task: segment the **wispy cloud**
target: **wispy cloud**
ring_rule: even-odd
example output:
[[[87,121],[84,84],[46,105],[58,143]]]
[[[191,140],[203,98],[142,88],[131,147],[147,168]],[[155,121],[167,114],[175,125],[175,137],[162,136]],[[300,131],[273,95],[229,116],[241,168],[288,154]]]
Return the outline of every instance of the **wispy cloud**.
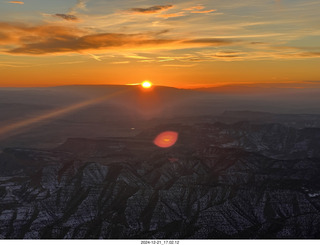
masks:
[[[180,68],[193,67],[197,65],[198,64],[166,64],[162,66],[171,67]]]
[[[13,46],[36,43],[41,43],[46,41],[50,39],[54,39],[59,40],[74,37],[75,33],[78,35],[84,34],[85,32],[77,28],[68,26],[54,25],[38,25],[32,26],[21,23],[14,23],[0,22],[0,34],[1,38],[0,40],[0,44],[4,45]]]
[[[185,12],[182,11],[180,12],[175,13],[163,14],[160,15],[158,16],[165,19],[178,17],[185,16]]]
[[[196,10],[190,12],[192,13],[203,14],[215,12],[217,10],[214,9],[210,9],[212,10]]]
[[[101,62],[103,60],[101,58],[103,57],[94,54],[88,53],[87,53],[89,56],[97,61]]]
[[[230,45],[235,43],[238,42],[232,39],[216,38],[202,38],[200,39],[195,39],[184,41],[187,43],[192,43],[207,44],[209,46],[217,46]]]
[[[174,40],[156,39],[152,39],[144,37],[139,34],[130,34],[108,33],[100,33],[102,34],[97,34],[81,36],[70,36],[60,37],[60,39],[54,38],[49,38],[43,42],[25,43],[16,48],[7,51],[12,54],[32,54],[37,55],[55,53],[72,53],[92,50],[125,49],[144,47],[154,48],[158,46],[166,47],[166,44],[171,44],[175,42]]]
[[[174,5],[156,5],[158,6],[153,6],[146,8],[133,8],[129,9],[129,12],[132,12],[138,14],[152,14],[161,12],[167,10],[174,7],[172,6]]]
[[[129,61],[118,61],[114,62],[109,63],[111,64],[127,64],[131,62]]]
[[[50,16],[60,18],[67,21],[71,21],[76,22],[80,21],[79,17],[75,16],[77,15],[77,10],[81,9],[84,10],[86,9],[86,1],[84,0],[77,0],[77,3],[72,7],[69,10],[66,14],[62,13],[50,14],[43,14],[46,16]]]
[[[200,38],[191,37],[187,38],[179,38],[174,36],[160,35],[163,33],[168,33],[167,30],[153,32],[149,31],[138,33],[95,32],[71,25],[55,25],[45,24],[32,26],[20,23],[14,23],[0,22],[0,48],[2,54],[21,55],[51,55],[80,54],[87,55],[100,62],[106,53],[120,54],[122,58],[129,59],[133,59],[139,62],[190,62],[194,63],[220,60],[221,61],[258,60],[293,59],[299,59],[320,58],[320,47],[293,47],[281,42],[277,44],[271,40],[265,40],[272,34],[227,36]],[[177,56],[171,54],[172,50],[184,50],[189,49],[188,54]],[[168,55],[163,55],[156,57],[151,54],[159,54],[159,49],[163,53],[164,50],[168,50]],[[2,67],[11,67],[13,64],[2,64]],[[201,48],[195,52],[194,48]],[[260,39],[267,42],[259,42]]]
[[[67,61],[65,62],[61,62],[57,64],[64,65],[70,65],[83,63],[86,61]]]
[[[129,54],[125,54],[123,55],[127,58],[136,59],[142,60],[146,60],[150,59],[147,57],[132,53],[127,53]]]
[[[84,51],[113,50],[142,49],[154,50],[155,49],[176,49],[197,47],[210,46],[232,45],[235,41],[230,39],[217,39],[213,38],[193,39],[177,39],[163,38],[159,37],[159,32],[151,33],[153,32],[127,34],[119,33],[88,33],[81,29],[75,27],[58,25],[49,25],[29,26],[19,23],[2,23],[0,25],[0,36],[4,37],[0,40],[3,45],[9,46],[12,48],[7,48],[6,53],[17,54],[42,55],[47,54],[80,53]]]
[[[79,9],[86,10],[86,2],[88,1],[84,0],[77,0],[77,2],[68,12],[68,14],[76,14],[77,10]]]
[[[52,16],[57,17],[62,18],[62,19],[70,21],[77,21],[79,20],[78,17],[74,16],[76,15],[66,14],[55,14]]]
[[[188,11],[201,10],[205,8],[205,7],[201,5],[197,5],[195,6],[189,7],[182,10]]]
[[[182,10],[187,11],[191,13],[203,14],[207,13],[211,13],[217,11],[216,9],[203,10],[206,8],[202,5],[195,5],[197,6],[193,6],[188,8],[186,8]]]
[[[216,60],[233,61],[238,60],[242,60],[246,58],[246,54],[242,52],[232,51],[218,51],[218,52],[211,54],[210,54],[206,57],[211,58],[212,58]]]
[[[31,67],[31,65],[26,63],[14,62],[0,62],[0,67],[7,67],[16,68],[27,67]]]
[[[7,3],[18,4],[22,5],[25,3],[22,1],[10,1]]]

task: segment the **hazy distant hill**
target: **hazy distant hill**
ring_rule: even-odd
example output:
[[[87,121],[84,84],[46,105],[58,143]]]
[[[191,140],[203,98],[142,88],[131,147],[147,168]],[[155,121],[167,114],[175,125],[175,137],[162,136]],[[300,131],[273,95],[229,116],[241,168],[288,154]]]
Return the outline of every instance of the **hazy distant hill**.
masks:
[[[89,101],[87,105],[57,116],[43,120],[31,125],[15,129],[4,135],[0,135],[0,147],[14,146],[52,147],[71,137],[94,137],[127,136],[135,135],[146,128],[152,127],[160,123],[194,123],[222,121],[231,123],[246,120],[264,123],[263,118],[265,122],[290,124],[295,127],[319,127],[319,117],[314,115],[294,116],[298,113],[303,114],[320,113],[319,102],[320,96],[303,96],[306,90],[298,96],[286,93],[268,93],[264,94],[236,93],[219,93],[206,90],[202,91],[179,89],[167,87],[154,87],[150,92],[142,91],[139,86],[128,86],[106,85],[104,86],[68,86],[45,88],[0,88],[0,128],[17,123]],[[245,113],[245,111],[264,111],[270,114]],[[234,111],[232,115],[224,111]]]

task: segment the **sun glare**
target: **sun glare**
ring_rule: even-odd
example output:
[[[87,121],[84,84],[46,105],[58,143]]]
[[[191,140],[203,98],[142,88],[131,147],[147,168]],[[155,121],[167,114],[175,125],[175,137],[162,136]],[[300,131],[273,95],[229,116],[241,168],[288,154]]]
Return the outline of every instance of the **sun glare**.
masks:
[[[152,83],[148,81],[143,81],[145,82],[141,83],[141,86],[146,89],[151,88],[152,87]]]

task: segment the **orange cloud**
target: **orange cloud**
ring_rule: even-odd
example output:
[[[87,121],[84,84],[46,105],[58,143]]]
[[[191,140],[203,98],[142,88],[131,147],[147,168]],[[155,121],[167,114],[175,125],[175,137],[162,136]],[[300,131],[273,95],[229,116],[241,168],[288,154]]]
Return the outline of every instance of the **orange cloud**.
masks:
[[[188,11],[201,10],[205,8],[205,7],[201,5],[196,5],[198,6],[195,6],[184,9],[182,10]]]
[[[176,12],[178,13],[165,14],[159,15],[159,17],[167,19],[167,18],[171,18],[185,16],[185,13],[183,12]]]
[[[194,39],[185,41],[186,43],[190,43],[207,44],[209,46],[221,46],[234,44],[236,41],[231,39],[213,38],[204,38],[200,39]]]
[[[25,3],[21,1],[9,1],[8,3],[18,4],[23,5]]]
[[[134,13],[137,14],[151,14],[161,12],[165,10],[167,10],[174,7],[172,6],[174,5],[156,5],[158,6],[154,6],[146,8],[133,8],[129,9],[129,11]]]
[[[242,60],[246,58],[246,54],[242,52],[230,51],[220,51],[213,54],[209,54],[208,57],[209,58],[211,58],[215,60],[232,61],[238,60]]]
[[[215,10],[217,9],[206,10],[202,10],[206,8],[205,7],[201,5],[196,5],[198,6],[195,6],[184,9],[182,10],[189,11],[192,13],[209,13],[217,11]]]
[[[210,9],[212,10],[205,10],[195,11],[191,11],[191,13],[201,13],[199,14],[204,13],[211,13],[217,11],[214,9]]]
[[[41,55],[46,54],[77,53],[81,53],[85,51],[106,50],[117,49],[115,50],[136,49],[142,48],[153,49],[161,48],[168,49],[173,49],[210,46],[220,46],[233,44],[235,41],[228,39],[217,39],[213,38],[195,39],[165,39],[158,37],[159,32],[153,33],[124,34],[118,33],[89,33],[78,28],[67,26],[47,25],[31,26],[15,23],[0,23],[0,44],[5,45],[6,53],[15,54]]]
[[[172,40],[150,39],[139,34],[129,34],[107,33],[98,34],[86,35],[81,37],[73,36],[67,36],[60,39],[54,38],[49,38],[42,42],[26,43],[17,48],[10,50],[9,53],[16,54],[40,54],[57,53],[80,52],[86,50],[100,50],[105,49],[124,48],[139,47],[158,46],[163,45],[175,42]]]
[[[26,44],[38,43],[44,42],[49,39],[64,39],[69,38],[76,35],[83,35],[85,32],[76,28],[69,27],[56,25],[45,25],[31,26],[20,23],[14,23],[0,22],[0,44],[12,46],[18,45],[18,46]]]

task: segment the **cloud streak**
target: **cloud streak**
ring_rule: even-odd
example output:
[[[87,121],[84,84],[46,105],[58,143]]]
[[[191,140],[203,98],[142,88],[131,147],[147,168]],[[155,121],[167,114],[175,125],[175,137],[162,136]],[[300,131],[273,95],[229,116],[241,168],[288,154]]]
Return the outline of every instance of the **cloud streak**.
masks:
[[[187,11],[191,13],[198,14],[202,14],[211,13],[217,11],[216,9],[205,10],[204,11],[205,7],[201,5],[195,5],[197,6],[193,6],[188,8],[186,8],[182,10]]]
[[[207,44],[209,46],[220,46],[229,45],[239,42],[232,39],[214,38],[202,38],[200,39],[194,39],[185,41],[186,43],[190,43]]]
[[[201,5],[196,5],[198,6],[193,6],[188,8],[182,9],[186,11],[190,11],[201,10],[205,8],[205,7]]]
[[[162,14],[158,16],[165,19],[178,17],[185,16],[185,12],[181,11],[181,12],[166,14]]]
[[[60,39],[54,38],[49,38],[43,41],[44,42],[28,43],[23,44],[19,47],[10,50],[9,53],[14,54],[32,54],[37,55],[55,53],[69,53],[80,52],[90,50],[126,49],[144,47],[149,47],[150,48],[158,46],[164,46],[171,43],[175,42],[174,40],[156,39],[147,38],[142,35],[138,34],[130,34],[108,33],[103,33],[99,34],[95,34],[82,36],[81,37],[75,36],[67,36]]]
[[[7,3],[16,4],[24,5],[24,2],[22,1],[10,1]]]
[[[212,10],[196,10],[190,12],[192,13],[203,14],[215,12],[217,10],[214,9],[210,9]]]
[[[61,18],[68,21],[77,21],[79,20],[78,17],[74,16],[76,15],[66,14],[55,14],[52,16],[56,17]]]
[[[174,7],[172,6],[174,5],[156,5],[158,6],[153,6],[146,8],[133,8],[129,9],[129,12],[132,12],[136,14],[152,14],[161,12],[167,10]]]

